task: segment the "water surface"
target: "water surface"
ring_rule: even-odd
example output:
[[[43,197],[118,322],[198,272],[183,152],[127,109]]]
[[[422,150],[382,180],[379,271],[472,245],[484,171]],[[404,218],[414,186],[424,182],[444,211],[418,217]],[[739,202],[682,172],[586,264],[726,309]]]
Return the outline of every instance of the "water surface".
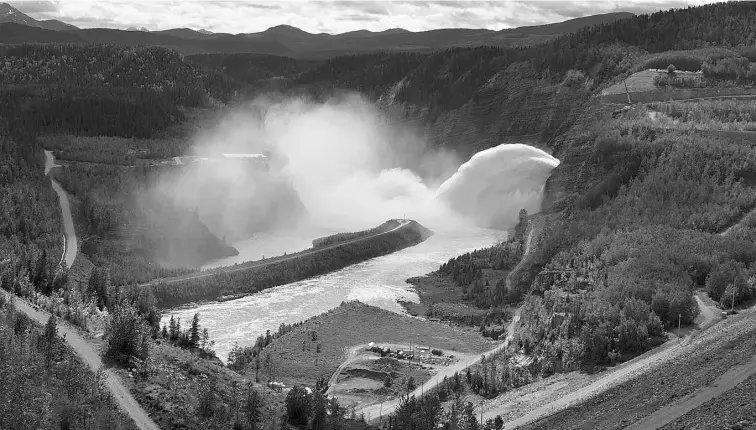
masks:
[[[223,302],[214,302],[178,309],[165,313],[162,323],[166,324],[171,314],[182,319],[183,325],[190,321],[194,313],[199,312],[201,325],[207,328],[211,339],[215,341],[215,349],[219,357],[225,361],[229,352],[235,343],[243,346],[253,344],[257,336],[268,330],[274,331],[282,323],[291,324],[332,309],[345,300],[357,300],[395,312],[404,312],[397,300],[419,301],[411,285],[404,282],[410,277],[419,276],[438,269],[439,265],[451,258],[474,249],[489,246],[506,238],[506,231],[474,228],[464,228],[446,232],[437,231],[435,235],[419,245],[385,256],[369,260],[329,274],[273,288],[239,299]],[[271,236],[262,246],[268,249],[296,244],[296,240],[288,238],[277,245]],[[259,251],[248,241],[247,246],[236,247],[255,254],[246,259],[257,259]]]

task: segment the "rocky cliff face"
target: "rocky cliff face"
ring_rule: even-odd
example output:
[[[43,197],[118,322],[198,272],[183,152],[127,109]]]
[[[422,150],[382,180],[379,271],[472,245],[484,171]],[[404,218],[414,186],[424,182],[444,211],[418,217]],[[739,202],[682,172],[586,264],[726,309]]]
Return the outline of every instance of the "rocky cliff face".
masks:
[[[545,79],[527,77],[532,74],[524,65],[513,65],[497,73],[475,92],[470,100],[459,108],[446,110],[436,109],[430,106],[399,102],[391,94],[406,83],[401,81],[381,96],[378,102],[384,112],[397,121],[411,124],[421,128],[427,140],[437,146],[453,150],[466,159],[476,152],[504,143],[526,143],[552,153],[555,147],[554,138],[568,129],[579,117],[590,96],[584,85],[568,86]]]
[[[480,151],[505,143],[522,143],[539,148],[555,156],[561,163],[553,172],[545,186],[542,212],[554,212],[563,209],[570,196],[592,184],[590,178],[596,177],[598,166],[593,158],[592,147],[581,148],[572,139],[564,135],[574,124],[591,121],[591,97],[584,85],[570,86],[541,79],[524,77],[522,67],[512,66],[499,72],[474,94],[470,101],[456,109],[434,113],[430,107],[396,101],[392,95],[396,87],[384,94],[379,101],[382,110],[398,122],[408,124],[422,130],[425,140],[434,146],[451,150],[458,155],[460,160],[465,160]],[[397,87],[405,84],[400,82]]]

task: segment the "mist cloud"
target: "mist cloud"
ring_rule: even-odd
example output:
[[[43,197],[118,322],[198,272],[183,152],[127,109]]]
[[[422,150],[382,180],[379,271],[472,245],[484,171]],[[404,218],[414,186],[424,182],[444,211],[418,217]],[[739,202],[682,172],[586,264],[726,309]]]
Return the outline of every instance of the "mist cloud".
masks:
[[[194,209],[213,232],[232,241],[247,238],[254,232],[298,228],[337,231],[354,231],[373,227],[387,220],[406,217],[417,220],[432,229],[474,224],[506,226],[514,223],[518,211],[523,207],[534,213],[539,207],[541,190],[546,177],[558,162],[543,151],[523,145],[506,145],[479,153],[458,170],[461,162],[453,152],[430,147],[421,137],[419,131],[405,125],[395,125],[370,102],[355,93],[319,103],[300,98],[260,98],[230,112],[211,127],[203,129],[196,135],[194,153],[211,159],[227,152],[269,154],[268,171],[252,168],[243,161],[204,161],[179,169],[163,182],[164,193],[174,196],[190,209]]]

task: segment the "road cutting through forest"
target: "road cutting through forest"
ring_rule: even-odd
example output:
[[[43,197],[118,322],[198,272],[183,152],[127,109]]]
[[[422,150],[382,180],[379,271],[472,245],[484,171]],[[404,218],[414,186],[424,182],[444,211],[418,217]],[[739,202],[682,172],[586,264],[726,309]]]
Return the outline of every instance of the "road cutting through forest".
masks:
[[[142,430],[159,430],[159,428],[149,416],[141,407],[117,374],[111,369],[103,369],[103,363],[97,346],[82,336],[77,330],[58,318],[57,325],[58,334],[95,373],[102,368],[106,379],[106,386],[122,410],[131,417],[135,424]],[[16,310],[22,312],[35,321],[44,326],[48,321],[50,314],[35,308],[25,301],[0,290],[0,294],[5,294],[13,303]]]
[[[57,181],[51,177],[50,179],[54,190],[58,196],[61,209],[64,230],[63,243],[64,251],[61,258],[60,264],[65,263],[66,267],[70,268],[73,264],[76,258],[78,250],[78,240],[75,230],[70,206],[70,202],[67,193]],[[49,175],[50,169],[61,166],[55,163],[55,158],[51,151],[45,150],[45,175]]]

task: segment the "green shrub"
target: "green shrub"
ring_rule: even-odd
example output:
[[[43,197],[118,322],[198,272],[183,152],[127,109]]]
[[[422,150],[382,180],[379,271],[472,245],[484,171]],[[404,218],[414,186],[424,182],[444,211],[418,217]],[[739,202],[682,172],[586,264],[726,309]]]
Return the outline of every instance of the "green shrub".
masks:
[[[150,337],[150,329],[144,319],[133,305],[127,301],[123,301],[115,307],[106,324],[105,331],[106,348],[105,355],[115,360],[125,362],[130,357],[135,357],[142,360],[146,359],[149,353]]]

